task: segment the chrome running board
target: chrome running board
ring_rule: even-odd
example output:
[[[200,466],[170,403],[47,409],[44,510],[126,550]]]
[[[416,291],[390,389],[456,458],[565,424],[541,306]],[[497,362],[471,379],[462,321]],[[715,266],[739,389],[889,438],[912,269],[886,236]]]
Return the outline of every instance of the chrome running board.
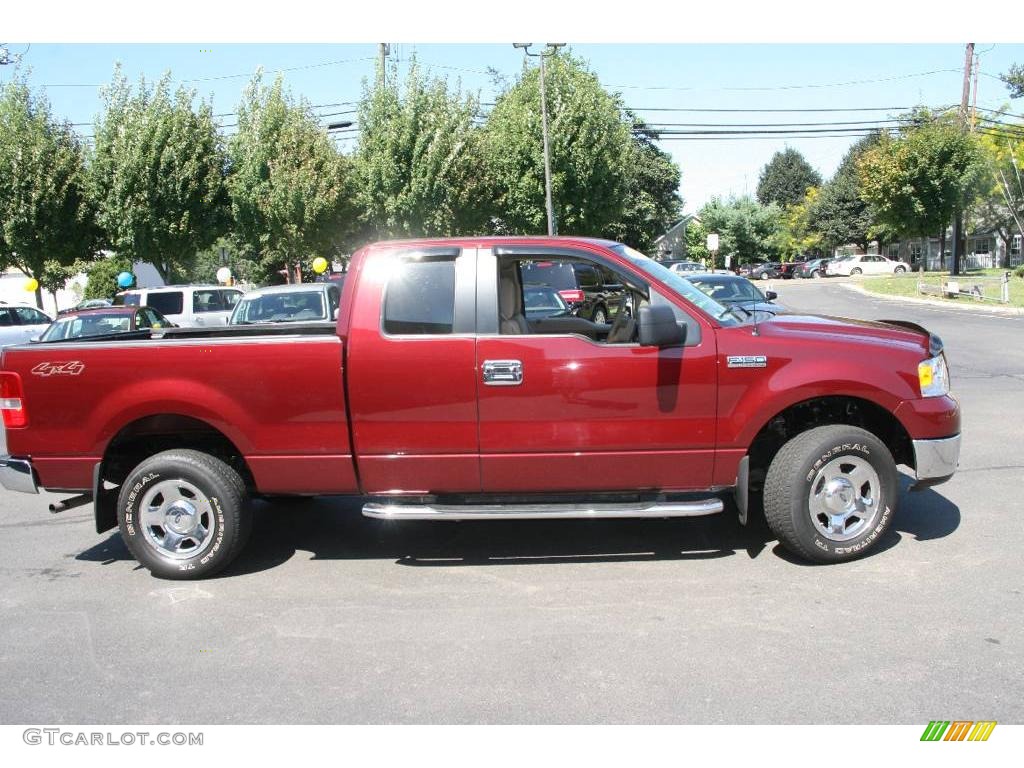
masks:
[[[584,519],[607,518],[657,518],[703,516],[722,512],[724,507],[721,498],[708,498],[690,501],[617,503],[514,504],[473,505],[377,503],[368,503],[363,506],[362,514],[367,517],[390,520],[496,520],[519,519]]]

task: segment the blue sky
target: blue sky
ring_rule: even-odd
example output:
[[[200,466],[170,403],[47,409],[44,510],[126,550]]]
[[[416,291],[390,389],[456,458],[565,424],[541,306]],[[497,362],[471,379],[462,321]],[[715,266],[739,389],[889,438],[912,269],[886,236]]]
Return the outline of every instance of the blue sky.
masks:
[[[964,54],[963,44],[831,45],[738,44],[570,44],[573,52],[587,60],[604,84],[650,122],[729,124],[877,120],[899,112],[758,113],[748,112],[649,112],[644,109],[816,110],[949,105],[960,100]],[[355,117],[345,113],[360,96],[362,79],[372,74],[377,44],[31,44],[7,42],[11,55],[23,54],[22,66],[31,70],[30,83],[45,87],[57,115],[74,123],[87,135],[100,105],[98,86],[109,81],[115,62],[121,62],[129,79],[158,77],[165,71],[211,101],[227,126],[250,74],[260,65],[268,72],[282,70],[288,85],[315,105],[336,105],[316,108],[326,122]],[[662,142],[683,170],[682,193],[690,212],[714,195],[754,193],[759,170],[774,152],[788,145],[797,148],[828,178],[854,138],[800,138]],[[492,102],[496,92],[488,67],[513,80],[522,65],[522,54],[509,44],[403,44],[392,44],[391,53],[403,66],[415,52],[421,65]],[[1024,63],[1024,45],[976,43],[981,59],[978,107],[1024,112],[1021,100],[1010,102],[1004,85],[996,77],[1013,62]],[[0,81],[9,80],[15,67],[0,67]],[[356,142],[352,134],[338,144],[350,150]]]

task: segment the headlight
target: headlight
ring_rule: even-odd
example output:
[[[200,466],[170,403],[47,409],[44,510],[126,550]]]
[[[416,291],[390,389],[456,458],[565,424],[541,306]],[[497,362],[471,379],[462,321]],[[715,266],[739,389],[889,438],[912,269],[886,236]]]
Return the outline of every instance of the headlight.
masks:
[[[945,357],[941,354],[919,363],[918,370],[920,389],[923,397],[935,397],[949,394],[949,378]]]

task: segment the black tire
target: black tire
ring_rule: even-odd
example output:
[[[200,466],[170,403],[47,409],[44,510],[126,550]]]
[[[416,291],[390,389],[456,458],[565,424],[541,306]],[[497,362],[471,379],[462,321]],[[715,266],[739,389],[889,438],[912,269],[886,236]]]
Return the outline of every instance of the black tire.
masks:
[[[897,274],[901,274],[905,272],[907,270],[902,266],[896,266],[894,269],[894,273]]]
[[[200,451],[182,449],[160,452],[140,463],[129,475],[121,487],[118,503],[118,520],[121,533],[129,549],[138,561],[156,577],[179,580],[204,578],[213,575],[231,563],[244,547],[252,528],[252,515],[247,503],[245,484],[237,471],[221,460]],[[181,524],[183,530],[176,532],[163,525],[152,525],[153,519],[143,515],[143,503],[148,500],[157,517],[163,515],[168,525]],[[179,549],[168,549],[172,536],[181,543]],[[175,504],[185,503],[184,511],[175,511]],[[180,498],[179,502],[171,502],[172,493]],[[191,531],[186,530],[190,521],[195,521]],[[200,539],[198,531],[205,531]]]
[[[784,547],[802,558],[819,563],[833,563],[855,559],[870,551],[887,529],[896,510],[898,494],[898,477],[895,463],[887,447],[871,433],[857,427],[846,425],[832,425],[813,428],[789,440],[777,453],[769,466],[764,485],[764,513],[769,526]],[[837,535],[823,531],[827,518],[818,517],[816,522],[811,510],[812,492],[815,499],[821,499],[825,471],[830,467],[863,468],[866,463],[876,474],[878,488],[867,483],[872,498],[870,505],[853,505],[867,509],[861,518],[856,511],[839,514],[851,514],[849,531]],[[843,464],[844,457],[856,464]]]
[[[815,270],[811,273],[811,277],[814,279],[818,279],[822,278],[822,274],[819,270]]]
[[[606,309],[602,306],[598,306],[594,311],[593,315],[592,320],[595,324],[607,324],[607,313]]]
[[[863,271],[859,268],[854,268],[850,271],[851,276],[857,275],[861,275]]]
[[[762,272],[760,275],[760,279],[763,280],[768,280],[770,279],[770,275],[766,272]]]

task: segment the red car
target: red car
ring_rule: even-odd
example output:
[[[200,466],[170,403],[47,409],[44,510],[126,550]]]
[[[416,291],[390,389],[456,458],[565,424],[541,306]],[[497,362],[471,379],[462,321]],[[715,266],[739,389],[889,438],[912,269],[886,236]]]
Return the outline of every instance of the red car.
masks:
[[[961,412],[951,395],[942,341],[914,324],[757,313],[723,306],[679,275],[624,245],[593,238],[480,238],[380,243],[356,252],[343,290],[337,327],[172,330],[160,338],[44,342],[5,350],[0,358],[0,402],[9,454],[0,459],[0,481],[8,489],[35,493],[40,488],[80,493],[56,508],[94,502],[97,532],[117,525],[136,559],[162,578],[194,578],[220,571],[240,553],[252,524],[247,496],[363,494],[365,516],[395,520],[450,520],[692,516],[721,512],[725,492],[733,495],[742,521],[761,509],[783,545],[806,560],[845,561],[871,551],[891,523],[899,498],[897,464],[910,466],[918,485],[940,484],[957,470]],[[624,293],[610,326],[569,314],[528,318],[524,300],[523,267],[557,258],[609,271]]]
[[[176,327],[158,312],[148,307],[118,306],[103,307],[75,310],[63,313],[41,334],[39,341],[44,342],[62,341],[127,333],[139,331],[148,331]]]

